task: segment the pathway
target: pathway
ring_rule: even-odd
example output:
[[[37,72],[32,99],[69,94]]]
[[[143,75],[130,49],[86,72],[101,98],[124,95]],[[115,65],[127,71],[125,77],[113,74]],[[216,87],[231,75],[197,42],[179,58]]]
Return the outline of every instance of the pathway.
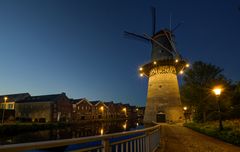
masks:
[[[157,150],[157,152],[240,152],[240,147],[232,145],[208,136],[199,133],[191,130],[191,129],[186,128],[179,125],[173,125],[163,124],[161,127],[161,149]]]

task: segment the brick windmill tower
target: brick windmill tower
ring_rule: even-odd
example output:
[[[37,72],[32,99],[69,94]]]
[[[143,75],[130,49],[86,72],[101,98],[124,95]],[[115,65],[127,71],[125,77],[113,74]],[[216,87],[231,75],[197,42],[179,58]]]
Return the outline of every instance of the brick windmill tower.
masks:
[[[147,63],[143,65],[139,68],[139,73],[141,77],[148,77],[148,89],[146,106],[144,118],[144,123],[151,123],[152,121],[159,122],[181,122],[183,119],[183,111],[180,98],[179,87],[177,77],[178,74],[182,74],[185,68],[189,67],[189,65],[181,56],[176,49],[173,32],[178,28],[180,24],[178,24],[175,28],[171,29],[163,29],[155,33],[156,17],[155,8],[152,9],[153,21],[153,28],[152,37],[146,34],[140,35],[133,33],[124,31],[126,35],[133,36],[151,42],[152,46],[151,60]]]

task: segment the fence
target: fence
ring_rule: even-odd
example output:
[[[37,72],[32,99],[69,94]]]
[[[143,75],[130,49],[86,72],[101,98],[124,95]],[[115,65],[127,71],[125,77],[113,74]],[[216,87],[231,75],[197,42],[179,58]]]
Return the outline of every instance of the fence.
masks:
[[[139,130],[129,131],[118,133],[87,137],[68,139],[57,140],[51,141],[45,141],[39,142],[27,143],[8,145],[4,145],[0,146],[0,152],[15,152],[19,151],[30,152],[47,152],[52,151],[83,152],[153,152],[159,147],[160,143],[160,124],[152,127],[144,129]]]

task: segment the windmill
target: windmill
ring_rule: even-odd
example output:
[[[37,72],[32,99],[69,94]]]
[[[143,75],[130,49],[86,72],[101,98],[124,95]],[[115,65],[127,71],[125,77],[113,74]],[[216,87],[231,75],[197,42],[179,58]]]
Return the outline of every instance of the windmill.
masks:
[[[174,31],[183,23],[180,23],[172,29],[168,29],[166,28],[156,32],[156,9],[152,8],[152,35],[145,34],[141,35],[135,33],[124,31],[125,35],[137,38],[151,43],[152,45],[151,60],[147,63],[143,65],[139,68],[139,72],[141,77],[145,76],[149,78],[148,85],[148,90],[146,106],[144,118],[144,123],[151,123],[152,121],[159,122],[178,122],[182,121],[183,117],[183,113],[180,99],[179,88],[177,78],[177,74],[182,74],[183,72],[189,65],[181,56],[177,50],[175,44],[174,35]]]

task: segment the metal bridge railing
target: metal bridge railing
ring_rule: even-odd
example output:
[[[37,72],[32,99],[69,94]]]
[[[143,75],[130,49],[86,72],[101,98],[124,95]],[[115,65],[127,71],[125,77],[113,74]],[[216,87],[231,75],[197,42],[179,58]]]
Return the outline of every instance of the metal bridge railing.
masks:
[[[80,152],[153,152],[159,147],[160,143],[160,124],[152,127],[144,129],[139,130],[129,131],[118,133],[87,137],[68,139],[57,140],[51,141],[47,141],[28,143],[5,145],[0,146],[0,152],[16,152],[20,151],[27,152],[35,152],[40,150],[42,152],[47,151],[45,152],[53,151]]]

